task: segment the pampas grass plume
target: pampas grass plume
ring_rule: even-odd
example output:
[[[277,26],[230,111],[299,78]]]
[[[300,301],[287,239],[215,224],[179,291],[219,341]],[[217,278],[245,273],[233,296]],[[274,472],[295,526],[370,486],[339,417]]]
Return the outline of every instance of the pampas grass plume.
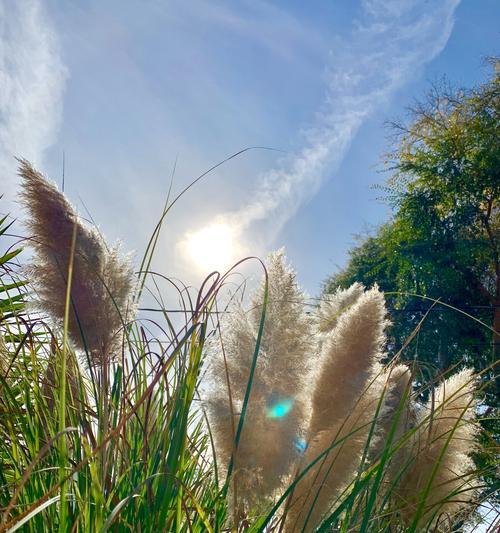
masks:
[[[379,459],[387,444],[389,436],[392,430],[391,447],[399,446],[399,441],[415,423],[415,415],[410,396],[411,392],[412,376],[410,369],[404,364],[391,365],[380,373],[378,379],[381,385],[383,406],[377,424],[373,441],[370,447],[370,460]],[[391,461],[395,467],[399,466],[397,458],[401,453],[398,449],[391,457]]]
[[[362,284],[355,282],[348,289],[337,288],[334,293],[325,295],[321,300],[318,311],[318,330],[321,332],[327,332],[332,330],[335,326],[341,314],[346,311],[349,307],[353,305],[364,292],[364,288]]]
[[[325,337],[318,371],[312,396],[312,414],[309,427],[309,446],[307,450],[305,464],[309,464],[336,441],[338,445],[331,450],[324,461],[320,460],[296,486],[293,500],[289,510],[288,531],[313,530],[322,517],[353,479],[361,460],[371,422],[375,413],[381,390],[376,376],[380,369],[380,361],[385,340],[384,329],[387,325],[385,304],[383,294],[376,287],[360,294],[358,285],[350,294],[357,294],[354,303],[337,318],[335,327]]]
[[[444,380],[436,390],[434,407],[430,400],[420,415],[420,422],[413,447],[411,461],[399,487],[403,515],[407,522],[411,522],[417,507],[426,490],[429,490],[425,502],[425,511],[420,522],[426,522],[434,515],[434,523],[443,515],[452,516],[474,497],[474,464],[469,454],[474,450],[478,430],[475,416],[476,404],[474,397],[476,382],[472,370],[466,369]]]
[[[294,271],[287,265],[284,254],[282,250],[270,254],[267,260],[268,278],[268,303],[264,328],[252,389],[239,445],[235,455],[235,475],[238,481],[238,494],[248,507],[279,488],[298,458],[297,439],[303,437],[307,415],[303,397],[309,363],[314,358],[316,350],[309,317],[304,313],[304,295],[296,283]],[[221,463],[227,465],[233,448],[234,430],[238,423],[256,343],[258,329],[261,317],[265,286],[263,282],[251,299],[249,312],[245,312],[240,305],[235,305],[223,322],[222,337],[224,352],[217,350],[212,367],[214,393],[209,403],[210,416],[216,439],[218,456]],[[232,409],[229,403],[229,396],[233,401]]]
[[[19,160],[19,174],[22,180],[21,201],[28,214],[27,224],[32,236],[31,244],[36,253],[30,268],[33,282],[36,288],[40,307],[61,323],[64,316],[68,266],[70,258],[73,229],[76,223],[76,243],[74,253],[74,261],[68,331],[71,339],[77,348],[88,352],[91,364],[100,365],[105,363],[116,354],[119,344],[119,333],[128,310],[129,298],[133,285],[131,268],[127,260],[120,257],[117,248],[109,250],[97,232],[85,227],[63,194],[26,160]]]

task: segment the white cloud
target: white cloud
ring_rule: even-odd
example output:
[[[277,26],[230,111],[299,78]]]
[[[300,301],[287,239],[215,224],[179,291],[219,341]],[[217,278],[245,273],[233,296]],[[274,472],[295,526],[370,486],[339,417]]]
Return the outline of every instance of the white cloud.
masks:
[[[67,73],[61,59],[56,34],[39,0],[0,0],[0,181],[1,185],[0,194],[5,194],[8,199],[12,199],[14,193],[16,165],[14,156],[25,157],[36,164],[40,164],[44,151],[55,142],[62,114],[62,99]],[[0,210],[4,211],[7,203],[3,200]]]
[[[303,147],[282,162],[280,166],[262,176],[250,202],[237,211],[223,215],[227,223],[243,232],[259,220],[266,227],[259,244],[268,246],[286,222],[297,210],[302,203],[312,197],[318,190],[327,173],[333,172],[340,163],[356,133],[365,120],[380,106],[384,105],[392,95],[420,72],[423,66],[439,54],[446,44],[453,28],[454,14],[460,0],[440,0],[424,3],[413,0],[363,0],[361,14],[348,41],[331,50],[331,62],[327,69],[328,86],[323,107],[318,113],[313,127],[302,133]]]

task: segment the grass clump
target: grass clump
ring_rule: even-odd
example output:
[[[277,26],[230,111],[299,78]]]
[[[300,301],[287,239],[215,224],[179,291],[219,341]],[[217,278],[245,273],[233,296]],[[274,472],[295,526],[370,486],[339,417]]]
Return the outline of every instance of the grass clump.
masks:
[[[200,295],[195,307],[189,310],[189,320],[181,331],[173,332],[157,323],[147,328],[133,317],[135,283],[129,263],[82,222],[64,196],[25,161],[19,162],[23,184],[22,201],[28,213],[29,241],[36,254],[26,271],[30,281],[30,310],[19,307],[21,283],[15,268],[2,270],[2,284],[7,295],[1,317],[2,359],[2,409],[0,453],[1,531],[21,528],[27,531],[186,530],[193,528],[203,532],[224,519],[221,500],[209,462],[209,440],[199,414],[191,409],[199,378],[209,310],[213,304],[217,283]],[[13,259],[12,253],[3,256],[3,263]]]
[[[308,312],[307,300],[281,250],[269,256],[263,281],[250,300],[250,310],[234,297],[218,322],[218,301],[228,275],[210,274],[193,298],[179,285],[179,299],[185,303],[185,321],[179,326],[161,306],[162,323],[135,316],[139,297],[151,285],[157,288],[157,276],[148,270],[168,204],[149,243],[139,274],[134,276],[130,260],[106,244],[98,232],[84,224],[64,196],[26,161],[20,161],[23,201],[34,255],[28,268],[18,269],[18,250],[9,250],[0,257],[0,531],[173,531],[177,532],[232,531],[449,531],[466,521],[478,505],[482,476],[468,457],[477,443],[477,404],[480,400],[481,380],[466,369],[444,378],[425,403],[424,390],[412,390],[412,368],[384,360],[386,317],[384,295],[375,287],[368,289],[358,284],[332,295]],[[203,364],[208,368],[209,382],[200,388]],[[8,230],[5,219],[0,221],[0,236]],[[164,300],[160,291],[153,295],[159,304]]]

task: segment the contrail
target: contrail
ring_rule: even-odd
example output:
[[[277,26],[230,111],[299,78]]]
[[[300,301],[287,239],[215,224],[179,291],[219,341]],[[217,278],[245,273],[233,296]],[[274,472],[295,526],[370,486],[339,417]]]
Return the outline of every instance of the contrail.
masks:
[[[336,170],[360,127],[375,110],[386,103],[393,94],[421,71],[422,67],[442,51],[450,36],[454,22],[454,13],[461,0],[437,0],[425,3],[412,0],[365,0],[362,4],[362,14],[356,22],[348,43],[341,44],[330,52],[331,62],[327,69],[328,84],[325,99],[313,126],[304,135],[303,148],[283,161],[278,167],[260,176],[252,201],[235,212],[226,213],[217,218],[217,223],[226,223],[235,233],[242,233],[258,221],[262,221],[266,229],[261,245],[265,246],[271,243],[283,226],[295,213],[301,204],[317,193],[326,176]]]

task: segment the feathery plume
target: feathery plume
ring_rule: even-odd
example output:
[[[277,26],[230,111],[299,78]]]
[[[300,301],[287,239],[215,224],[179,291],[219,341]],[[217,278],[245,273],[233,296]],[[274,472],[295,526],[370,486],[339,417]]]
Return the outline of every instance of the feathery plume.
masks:
[[[474,398],[476,383],[472,370],[465,369],[447,379],[437,388],[434,409],[429,401],[420,414],[420,421],[411,451],[412,456],[399,486],[398,495],[404,519],[411,523],[422,500],[425,496],[425,508],[418,524],[427,523],[430,519],[434,524],[444,515],[449,517],[454,515],[475,496],[474,464],[469,454],[475,449],[475,439],[477,432],[475,413],[476,405]]]
[[[227,469],[234,446],[236,430],[239,421],[242,403],[249,374],[252,355],[255,349],[256,339],[249,323],[247,315],[242,308],[241,303],[237,302],[232,307],[229,314],[224,315],[221,322],[221,339],[215,339],[209,345],[209,350],[213,355],[209,371],[212,383],[209,397],[207,403],[210,424],[215,441],[216,457],[219,469],[223,471]],[[237,473],[245,467],[240,466],[241,444],[240,440],[240,453],[234,457],[234,465],[233,472]],[[239,476],[248,480],[248,476]],[[247,410],[247,423],[249,410]],[[253,494],[250,489],[248,493]]]
[[[267,260],[268,276],[268,300],[264,330],[251,392],[239,445],[235,455],[235,474],[238,484],[238,493],[242,501],[249,507],[265,496],[271,496],[288,474],[292,465],[300,457],[307,415],[302,394],[306,383],[309,361],[316,354],[311,329],[311,322],[304,310],[304,295],[297,286],[294,272],[286,263],[284,254],[281,250],[270,255]],[[212,370],[215,391],[209,403],[211,420],[216,438],[217,450],[220,462],[227,465],[233,447],[234,429],[238,425],[240,411],[248,381],[262,310],[265,286],[263,282],[251,299],[251,310],[246,314],[239,304],[222,322],[222,339],[224,351],[217,350]],[[232,423],[226,372],[229,378],[234,417]]]
[[[390,432],[393,431],[391,447],[397,445],[400,440],[415,423],[415,415],[410,399],[412,377],[410,369],[404,363],[388,367],[376,378],[381,380],[383,399],[383,406],[381,410],[375,431],[374,438],[370,444],[370,451],[369,456],[370,462],[379,458],[386,447]],[[400,466],[397,458],[402,451],[398,450],[391,457],[391,462]]]
[[[364,292],[364,288],[362,284],[355,282],[349,288],[345,289],[338,287],[334,293],[326,295],[322,298],[318,311],[318,328],[320,332],[327,332],[332,330],[335,326],[341,314],[346,311],[349,307],[353,305]]]
[[[31,244],[36,253],[31,268],[40,306],[56,320],[62,321],[64,316],[68,266],[70,257],[73,229],[76,223],[76,243],[74,253],[74,261],[68,331],[71,339],[76,347],[89,353],[91,363],[95,365],[105,364],[116,352],[119,342],[119,333],[126,315],[133,283],[132,271],[127,261],[120,257],[116,247],[109,251],[97,232],[85,227],[63,194],[26,160],[20,160],[19,174],[22,179],[21,201],[28,214],[27,224],[32,236]]]
[[[356,470],[360,464],[368,435],[381,393],[380,380],[376,379],[385,339],[384,330],[387,324],[384,297],[378,288],[374,287],[360,295],[352,306],[339,316],[335,328],[325,335],[319,368],[312,397],[312,415],[309,427],[309,446],[306,452],[304,464],[309,464],[336,441],[338,445],[331,450],[324,460],[320,460],[296,486],[288,514],[287,527],[288,531],[302,530],[311,531],[355,476]]]

